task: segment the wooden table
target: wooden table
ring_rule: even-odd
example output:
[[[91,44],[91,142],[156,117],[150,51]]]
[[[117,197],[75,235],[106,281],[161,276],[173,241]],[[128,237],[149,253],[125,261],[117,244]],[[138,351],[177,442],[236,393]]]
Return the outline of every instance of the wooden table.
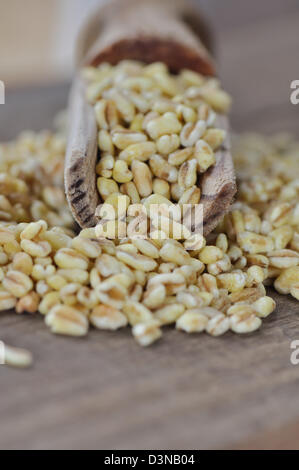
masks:
[[[33,352],[36,361],[32,370],[20,371],[0,367],[0,449],[181,449],[224,448],[299,448],[299,367],[290,364],[290,342],[299,338],[298,304],[289,298],[274,295],[278,305],[276,313],[266,320],[258,333],[244,337],[228,334],[218,340],[204,335],[188,337],[169,328],[163,340],[150,349],[142,350],[135,343],[129,331],[110,333],[92,331],[85,340],[77,340],[51,336],[40,316],[19,316],[9,313],[0,315],[1,338],[9,343],[28,348]],[[298,62],[299,38],[298,34],[299,10],[297,1],[250,1],[250,9],[244,11],[245,1],[209,2],[212,21],[219,26],[220,59],[222,74],[226,85],[236,98],[232,122],[235,130],[253,129],[266,132],[284,130],[298,133],[298,107],[290,105],[290,81],[299,78]],[[6,106],[0,108],[0,139],[9,138],[25,127],[41,128],[50,125],[53,115],[66,103],[67,85],[8,93]]]

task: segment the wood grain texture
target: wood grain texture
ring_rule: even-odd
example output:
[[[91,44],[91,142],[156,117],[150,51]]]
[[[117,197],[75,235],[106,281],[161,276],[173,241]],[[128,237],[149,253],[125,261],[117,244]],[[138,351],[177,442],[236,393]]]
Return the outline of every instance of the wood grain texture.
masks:
[[[215,154],[216,160],[216,164],[203,174],[200,181],[200,185],[202,193],[201,198],[201,203],[203,207],[203,231],[204,235],[208,234],[217,226],[219,222],[228,211],[230,207],[237,190],[236,183],[236,178],[231,153],[231,142],[230,129],[227,118],[222,116],[218,116],[216,126],[217,127],[226,131],[226,138],[221,147]]]
[[[65,188],[69,206],[75,219],[81,227],[94,227],[97,223],[97,219],[95,216],[96,209],[100,202],[96,184],[96,167],[98,152],[98,133],[94,110],[92,106],[88,103],[85,96],[86,91],[84,81],[78,76],[72,86],[69,111],[71,118],[70,132],[68,140],[68,145],[66,154],[65,177]]]
[[[17,449],[118,449],[143,448],[147,449],[258,448],[299,448],[299,367],[290,364],[290,341],[299,338],[299,307],[295,300],[274,294],[278,305],[276,313],[266,320],[258,333],[244,337],[228,334],[218,340],[204,335],[190,337],[169,329],[160,343],[148,350],[140,350],[128,331],[109,333],[92,331],[86,340],[76,340],[54,337],[49,333],[40,317],[20,316],[9,313],[0,315],[1,338],[11,344],[29,348],[35,355],[34,369],[27,371],[18,371],[0,367],[0,448]],[[298,29],[299,15],[298,2],[270,0],[250,1],[250,11],[244,9],[244,2],[208,0],[211,18],[219,27],[220,48],[219,53],[225,84],[236,97],[232,120],[234,130],[255,130],[269,132],[286,129],[299,135],[298,108],[290,104],[290,80],[298,78]],[[0,138],[10,137],[25,126],[39,128],[50,125],[51,115],[67,102],[66,87],[8,94],[6,107],[0,107]]]

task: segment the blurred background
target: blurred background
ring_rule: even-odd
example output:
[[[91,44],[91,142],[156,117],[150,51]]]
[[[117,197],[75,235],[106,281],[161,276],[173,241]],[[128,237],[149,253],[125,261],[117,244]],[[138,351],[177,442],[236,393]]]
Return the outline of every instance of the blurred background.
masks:
[[[46,83],[63,80],[71,75],[72,68],[74,43],[79,28],[88,14],[98,5],[106,2],[103,0],[0,0],[0,79],[5,81],[8,87],[32,83]],[[280,38],[288,55],[294,53],[298,57],[298,52],[291,45],[292,35],[297,35],[299,22],[299,0],[254,0],[249,2],[237,0],[193,0],[200,5],[213,26],[220,45],[225,44],[225,50],[219,50],[222,62],[229,58],[229,66],[235,66],[238,73],[238,60],[241,55],[246,55],[249,63],[252,59],[252,54],[262,54],[273,39],[274,34]],[[239,44],[234,40],[240,29],[244,28],[243,35],[248,38],[247,49],[240,50]],[[284,55],[280,55],[276,64],[266,64],[270,71],[275,72],[275,67],[283,67]],[[272,18],[277,18],[276,26],[270,22]],[[246,29],[243,25],[246,18]],[[271,29],[266,27],[271,24]]]
[[[70,75],[72,68],[72,58],[75,39],[80,25],[92,9],[97,5],[105,2],[102,0],[0,0],[0,70],[1,80],[5,81],[7,86],[24,85],[30,83],[52,82],[62,80]]]
[[[232,94],[234,101],[232,124],[236,130],[253,129],[275,131],[279,129],[289,128],[293,132],[297,132],[298,124],[293,117],[298,117],[298,107],[290,105],[290,82],[299,78],[299,0],[253,0],[249,2],[237,0],[193,0],[202,10],[212,29],[216,45],[217,65],[225,88]],[[4,120],[4,126],[12,118],[15,122],[15,132],[24,126],[23,120],[17,121],[15,107],[20,105],[23,95],[18,94],[18,90],[26,89],[26,99],[31,101],[33,107],[27,123],[35,128],[41,125],[48,126],[55,111],[66,104],[68,86],[72,78],[74,45],[80,26],[96,6],[106,2],[104,0],[0,0],[0,80],[4,81],[7,91],[5,108],[0,109],[0,114],[5,115],[0,121],[0,138],[13,136],[12,128],[1,129]],[[30,91],[37,87],[44,87],[42,93]],[[264,120],[265,113],[271,115],[271,120]],[[58,84],[66,84],[64,88],[58,88]],[[42,122],[39,111],[43,107]],[[48,87],[56,86],[54,92]]]

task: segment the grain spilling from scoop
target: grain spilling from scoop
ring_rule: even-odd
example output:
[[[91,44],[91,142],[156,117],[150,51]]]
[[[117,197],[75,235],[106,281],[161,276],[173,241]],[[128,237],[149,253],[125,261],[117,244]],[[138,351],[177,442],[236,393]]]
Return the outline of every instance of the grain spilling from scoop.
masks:
[[[119,240],[97,239],[94,227],[75,234],[73,223],[63,192],[63,162],[65,143],[63,135],[46,132],[21,134],[15,141],[0,145],[1,162],[0,235],[1,284],[0,310],[16,309],[19,314],[39,311],[45,318],[46,324],[53,333],[80,337],[88,334],[89,327],[110,331],[131,326],[135,340],[143,346],[147,346],[161,338],[164,325],[175,325],[179,331],[197,334],[205,332],[216,337],[230,331],[239,334],[251,333],[261,327],[262,321],[274,311],[275,303],[266,293],[265,287],[273,285],[278,292],[298,299],[299,283],[299,178],[297,161],[299,149],[299,143],[283,135],[268,137],[250,134],[235,138],[234,159],[238,176],[239,192],[231,211],[208,237],[199,236],[185,242],[171,239],[145,240]]]
[[[156,195],[164,196],[166,204],[178,204],[181,208],[192,200],[191,195],[197,193],[195,205],[201,201],[200,176],[217,163],[215,153],[220,149],[226,137],[226,131],[217,127],[217,113],[225,114],[229,111],[231,100],[228,94],[221,89],[219,81],[213,78],[207,78],[200,74],[190,70],[183,70],[176,75],[171,74],[165,64],[161,63],[144,64],[140,62],[126,60],[115,66],[105,63],[97,67],[86,67],[81,74],[86,82],[88,100],[93,107],[98,128],[99,161],[96,167],[97,177],[97,186],[101,201],[106,203],[104,208],[98,207],[97,212],[100,219],[104,220],[107,206],[113,197],[116,207],[125,194],[128,198],[128,205],[140,202],[146,206],[157,203],[152,196]],[[114,215],[105,217],[110,220],[119,216],[115,210]],[[182,229],[182,236],[178,239],[185,239],[187,232]],[[182,223],[183,214],[181,210],[181,216],[175,220]],[[102,221],[100,227],[103,237],[105,233]],[[115,223],[115,229],[120,228]],[[111,229],[108,235],[111,239]],[[168,230],[166,236],[171,236]],[[114,239],[118,234],[112,234]],[[131,220],[126,220],[127,225]]]

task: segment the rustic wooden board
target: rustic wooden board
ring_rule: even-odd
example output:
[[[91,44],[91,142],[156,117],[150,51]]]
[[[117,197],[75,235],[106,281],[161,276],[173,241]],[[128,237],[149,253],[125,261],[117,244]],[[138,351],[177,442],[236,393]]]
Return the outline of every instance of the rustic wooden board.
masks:
[[[298,304],[294,300],[274,294],[278,304],[277,312],[264,322],[263,328],[256,334],[242,337],[229,333],[218,340],[204,335],[190,337],[169,328],[163,340],[150,349],[142,350],[135,343],[128,331],[109,333],[92,331],[85,340],[77,340],[51,336],[40,316],[20,316],[10,313],[0,314],[0,337],[8,343],[30,349],[35,357],[34,367],[27,372],[0,367],[0,449],[120,449],[285,448],[299,448],[299,367],[290,364],[290,341],[299,338]],[[267,132],[285,130],[298,133],[298,108],[290,104],[290,81],[298,78],[299,10],[297,1],[250,1],[250,11],[242,10],[245,4],[236,0],[205,2],[214,24],[219,26],[221,72],[226,84],[235,97],[235,109],[231,120],[235,130],[253,129]],[[67,101],[67,85],[50,88],[12,91],[7,97],[7,104],[0,108],[0,139],[9,138],[25,127],[38,129],[50,125],[53,116]]]

